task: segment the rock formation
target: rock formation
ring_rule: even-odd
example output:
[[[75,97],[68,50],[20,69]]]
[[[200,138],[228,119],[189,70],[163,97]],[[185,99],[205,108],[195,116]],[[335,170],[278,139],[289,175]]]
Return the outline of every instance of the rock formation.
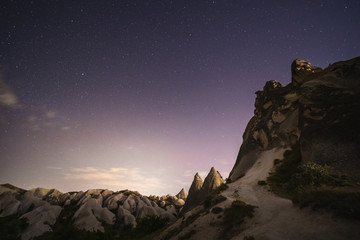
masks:
[[[184,204],[184,200],[173,196],[166,196],[167,201],[162,207],[160,197],[150,199],[135,192],[126,190],[118,192],[108,191],[110,190],[95,189],[84,192],[62,193],[55,189],[50,189],[38,188],[27,191],[8,184],[0,185],[0,217],[4,217],[12,215],[17,216],[21,219],[27,219],[28,225],[21,235],[22,240],[32,239],[45,233],[52,230],[52,226],[57,222],[61,213],[69,209],[73,209],[71,213],[69,221],[73,221],[73,226],[78,229],[95,232],[97,231],[104,232],[104,224],[113,225],[117,219],[123,226],[128,225],[135,227],[137,223],[136,219],[155,215],[172,221],[176,220],[179,210]],[[182,191],[178,194],[182,196],[186,193]]]
[[[268,192],[269,188],[259,185],[259,181],[266,179],[274,165],[274,159],[282,157],[286,148],[298,148],[303,162],[313,162],[330,166],[360,181],[360,57],[346,61],[335,63],[324,69],[314,67],[307,61],[296,59],[292,64],[292,82],[286,86],[274,80],[268,81],[262,91],[256,92],[254,116],[249,122],[243,135],[243,141],[235,164],[229,177],[232,182],[221,194],[220,201],[213,201],[211,206],[205,208],[201,203],[219,187],[224,181],[219,173],[212,167],[204,182],[196,172],[187,197],[183,188],[176,196],[143,196],[139,193],[126,190],[117,192],[99,189],[67,193],[62,193],[55,189],[38,188],[27,191],[8,184],[0,185],[0,217],[12,216],[18,219],[26,219],[29,224],[21,233],[22,240],[32,239],[54,229],[58,221],[66,219],[76,228],[91,231],[104,231],[104,225],[119,224],[123,227],[136,227],[137,219],[149,216],[156,216],[170,219],[173,223],[161,232],[151,236],[152,239],[223,239],[228,232],[234,235],[232,239],[243,239],[253,236],[257,239],[357,239],[360,234],[358,222],[347,219],[332,219],[326,212],[316,213],[308,209],[294,208],[292,201]],[[246,224],[230,231],[224,224],[225,214],[235,200],[240,200],[257,207],[253,219],[246,219]],[[183,217],[177,218],[180,212]]]
[[[240,239],[359,239],[360,233],[357,208],[358,210],[360,166],[360,57],[347,61],[335,63],[324,69],[311,66],[309,62],[297,59],[292,63],[292,82],[286,86],[274,80],[268,81],[262,91],[256,92],[256,96],[254,117],[250,120],[243,135],[243,141],[235,164],[229,176],[231,181],[218,197],[223,200],[217,203],[216,198],[209,198],[211,204],[206,207],[195,201],[194,197],[201,198],[201,190],[209,186],[207,177],[201,187],[192,187],[200,185],[196,175],[183,211],[186,210],[182,217],[162,232],[156,239]],[[331,195],[325,185],[325,192],[319,191],[312,200],[306,194],[309,189],[305,189],[305,200],[310,202],[310,207],[299,208],[294,206],[295,201],[281,197],[270,191],[269,185],[261,185],[268,182],[267,178],[274,169],[275,159],[282,159],[286,150],[291,148],[297,151],[288,151],[296,154],[296,160],[301,159],[301,164],[308,161],[318,163],[307,166],[327,165],[334,169],[345,179],[351,179],[352,189],[337,187]],[[356,215],[355,219],[344,219],[339,216],[333,217],[325,206],[321,212],[310,208],[320,208],[323,203],[327,206],[344,204],[350,198],[348,211]],[[245,219],[241,224],[233,223],[242,215],[234,213],[233,202],[239,201],[256,206],[254,217]],[[232,221],[228,222],[229,226],[224,225],[229,215],[233,216]],[[358,180],[354,181],[346,175],[351,175]],[[345,206],[341,205],[340,211],[345,211]],[[296,173],[290,177],[301,177]],[[322,184],[314,181],[312,184]],[[347,194],[341,195],[341,190]],[[316,202],[318,197],[320,202]]]
[[[204,183],[198,173],[195,174],[194,179],[190,188],[188,196],[184,206],[182,210],[182,213],[186,212],[194,206],[198,205],[199,204],[206,199],[207,195],[208,196],[223,183],[225,182],[224,180],[218,171],[217,172],[213,166],[210,171],[206,177]]]
[[[175,195],[178,199],[186,200],[187,196],[186,192],[185,191],[183,187],[179,193]]]
[[[254,117],[250,120],[243,135],[243,141],[235,165],[230,174],[229,178],[233,181],[243,176],[254,163],[258,156],[263,151],[278,147],[291,147],[298,144],[304,161],[309,161],[328,165],[351,174],[359,179],[360,173],[360,82],[358,78],[360,74],[360,57],[333,64],[325,69],[311,66],[309,62],[302,60],[295,60],[292,65],[292,81],[289,85],[285,86],[273,80],[266,83],[262,91],[256,92],[256,96]]]

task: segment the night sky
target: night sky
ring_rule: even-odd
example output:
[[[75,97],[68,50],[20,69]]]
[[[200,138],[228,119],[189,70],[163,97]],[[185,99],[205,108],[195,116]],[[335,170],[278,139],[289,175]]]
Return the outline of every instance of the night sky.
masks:
[[[234,164],[242,139],[242,134],[254,111],[255,91],[262,89],[266,81],[275,79],[287,85],[291,81],[290,64],[296,58],[307,59],[316,66],[325,67],[330,63],[360,56],[360,1],[288,1],[225,0],[221,1],[158,1],[122,1],[66,0],[18,1],[2,0],[0,7],[0,183],[10,183],[26,189],[37,187],[56,188],[62,191],[86,190],[91,188],[126,189],[137,190],[143,194],[176,194],[183,186],[187,191],[196,172],[203,176],[214,166],[226,178]]]

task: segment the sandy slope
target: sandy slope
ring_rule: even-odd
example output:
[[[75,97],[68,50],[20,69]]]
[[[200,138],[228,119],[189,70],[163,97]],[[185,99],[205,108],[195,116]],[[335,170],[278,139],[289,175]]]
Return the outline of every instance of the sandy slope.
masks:
[[[300,209],[292,204],[290,200],[284,199],[277,196],[268,190],[268,187],[258,185],[258,180],[265,180],[273,167],[273,161],[277,158],[282,158],[285,149],[273,149],[268,151],[262,152],[252,168],[248,171],[244,177],[230,184],[228,189],[221,193],[229,199],[217,205],[219,207],[225,208],[229,207],[234,200],[239,199],[249,204],[257,206],[254,218],[246,220],[245,224],[241,226],[231,234],[233,240],[243,240],[245,236],[252,236],[257,240],[271,239],[272,240],[302,240],[313,239],[317,240],[342,239],[360,239],[360,223],[341,219],[334,219],[327,213],[315,212],[309,209]],[[224,227],[222,223],[222,218],[217,215],[210,212],[201,212],[199,217],[189,225],[184,224],[189,216],[194,215],[203,209],[202,205],[192,210],[155,238],[156,239],[192,239],[197,240],[224,239]],[[167,237],[172,231],[177,233]],[[193,234],[189,234],[192,230]]]
[[[247,222],[247,229],[240,234],[232,239],[243,239],[244,236],[254,236],[256,240],[267,239],[334,239],[360,239],[360,223],[339,219],[334,219],[328,214],[323,214],[306,209],[300,209],[292,204],[290,200],[281,198],[268,191],[267,187],[257,185],[258,180],[266,180],[267,177],[273,166],[273,160],[277,158],[281,158],[285,149],[274,149],[263,152],[252,168],[249,170],[243,178],[229,185],[229,189],[223,192],[223,195],[234,200],[239,198],[249,204],[258,206],[254,218]]]

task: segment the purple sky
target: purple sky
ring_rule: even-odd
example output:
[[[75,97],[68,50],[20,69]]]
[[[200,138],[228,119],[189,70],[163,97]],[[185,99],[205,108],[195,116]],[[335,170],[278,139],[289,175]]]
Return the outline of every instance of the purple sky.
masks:
[[[360,1],[271,1],[242,0],[212,1],[84,1],[31,1],[18,1],[2,1],[0,8],[0,183],[10,183],[27,189],[35,187],[57,188],[61,191],[85,190],[90,188],[131,189],[147,195],[176,194],[183,186],[187,191],[196,172],[204,176],[213,165],[226,178],[235,162],[242,139],[242,134],[254,110],[255,91],[261,89],[268,80],[275,79],[285,84],[290,82],[290,64],[294,58],[303,58],[320,67],[325,67],[330,63],[360,56]]]

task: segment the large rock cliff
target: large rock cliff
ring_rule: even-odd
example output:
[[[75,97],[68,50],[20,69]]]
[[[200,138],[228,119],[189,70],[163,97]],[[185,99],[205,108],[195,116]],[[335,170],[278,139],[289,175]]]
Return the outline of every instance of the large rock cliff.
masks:
[[[345,61],[332,64],[324,69],[314,67],[307,61],[296,59],[292,64],[292,82],[286,86],[274,80],[267,82],[262,91],[256,92],[255,110],[253,118],[249,122],[243,135],[243,141],[235,164],[230,174],[229,178],[233,181],[243,176],[254,163],[261,152],[278,147],[284,148],[299,145],[303,162],[309,161],[328,165],[359,178],[360,174],[360,100],[360,57]]]

